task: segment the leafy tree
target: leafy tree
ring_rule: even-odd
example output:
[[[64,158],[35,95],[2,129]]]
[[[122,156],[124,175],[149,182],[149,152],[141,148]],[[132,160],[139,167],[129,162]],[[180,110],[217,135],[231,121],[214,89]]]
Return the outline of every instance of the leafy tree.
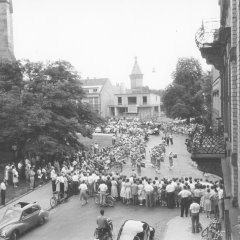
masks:
[[[201,85],[203,73],[200,63],[196,59],[192,58],[180,58],[177,63],[176,68],[172,75],[173,81],[165,90],[163,96],[163,101],[164,107],[166,111],[167,116],[177,118],[187,118],[200,116],[202,112],[202,97],[198,94],[201,89]]]
[[[14,144],[18,145],[18,150],[25,153],[30,152],[41,155],[53,155],[57,153],[72,153],[82,146],[78,137],[78,133],[91,138],[92,130],[95,126],[103,121],[97,114],[89,111],[87,106],[80,101],[84,97],[84,93],[80,83],[80,77],[71,64],[65,61],[61,61],[49,62],[45,64],[41,62],[34,63],[29,61],[23,61],[17,69],[17,76],[23,76],[20,88],[13,82],[11,87],[9,87],[10,91],[2,91],[0,95],[0,130],[2,134],[0,136],[0,144],[5,147],[10,147]]]

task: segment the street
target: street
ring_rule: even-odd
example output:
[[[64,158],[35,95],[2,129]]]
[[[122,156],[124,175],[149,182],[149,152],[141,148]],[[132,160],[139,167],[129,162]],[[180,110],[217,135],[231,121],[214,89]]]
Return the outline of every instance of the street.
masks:
[[[49,221],[42,226],[31,231],[25,234],[21,239],[26,240],[34,239],[45,240],[45,239],[62,240],[69,239],[74,240],[93,239],[93,234],[96,227],[96,219],[99,214],[100,208],[90,198],[88,204],[82,207],[78,196],[74,196],[67,202],[50,211],[50,216]],[[143,206],[124,205],[120,202],[117,202],[113,208],[105,208],[105,215],[112,219],[114,227],[113,233],[115,238],[122,223],[127,219],[137,219],[145,221],[156,229],[156,235],[155,240],[163,239],[164,234],[168,221],[179,215],[179,209],[168,209],[165,207],[147,208]],[[174,145],[167,148],[167,152],[172,151],[178,154],[178,158],[174,162],[174,170],[168,170],[168,161],[166,160],[161,166],[161,173],[156,175],[156,173],[150,164],[149,153],[147,155],[146,164],[146,168],[142,170],[142,176],[157,176],[161,178],[164,177],[179,177],[183,176],[202,177],[202,173],[193,166],[191,162],[190,155],[187,151],[184,144],[185,136],[174,135]],[[147,153],[153,146],[158,144],[161,140],[159,136],[151,136],[148,145]],[[131,172],[130,164],[128,162],[124,167],[123,173],[129,175]]]

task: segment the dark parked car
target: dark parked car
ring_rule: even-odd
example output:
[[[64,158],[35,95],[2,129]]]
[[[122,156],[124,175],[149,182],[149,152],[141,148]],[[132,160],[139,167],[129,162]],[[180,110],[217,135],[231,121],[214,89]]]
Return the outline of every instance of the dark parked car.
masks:
[[[19,202],[13,206],[8,208],[0,222],[0,239],[10,240],[14,240],[18,239],[18,237],[26,231],[38,225],[42,225],[45,222],[49,215],[49,212],[41,208],[40,205],[34,202],[34,203]]]
[[[146,222],[135,220],[126,220],[122,225],[119,231],[117,238],[117,240],[152,240],[154,239],[155,229],[147,224]]]

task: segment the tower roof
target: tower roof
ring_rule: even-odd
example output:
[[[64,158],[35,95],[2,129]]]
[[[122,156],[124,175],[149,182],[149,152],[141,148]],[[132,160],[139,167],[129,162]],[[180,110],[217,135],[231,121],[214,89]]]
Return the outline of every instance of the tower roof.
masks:
[[[139,66],[137,61],[137,57],[135,57],[135,61],[132,71],[131,75],[142,75],[142,73]]]

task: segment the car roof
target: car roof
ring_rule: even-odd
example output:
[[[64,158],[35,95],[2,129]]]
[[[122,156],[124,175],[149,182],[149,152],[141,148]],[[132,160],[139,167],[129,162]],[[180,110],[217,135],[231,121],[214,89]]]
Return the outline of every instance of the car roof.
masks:
[[[122,227],[122,231],[119,240],[133,240],[137,233],[139,233],[143,231],[143,224],[146,223],[138,220],[126,220],[123,225]]]
[[[33,206],[40,206],[34,202],[34,203],[23,202],[19,202],[15,204],[8,209],[17,209],[23,211]]]

